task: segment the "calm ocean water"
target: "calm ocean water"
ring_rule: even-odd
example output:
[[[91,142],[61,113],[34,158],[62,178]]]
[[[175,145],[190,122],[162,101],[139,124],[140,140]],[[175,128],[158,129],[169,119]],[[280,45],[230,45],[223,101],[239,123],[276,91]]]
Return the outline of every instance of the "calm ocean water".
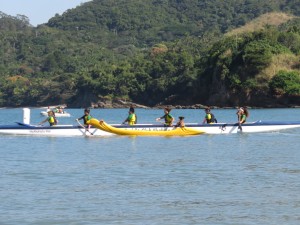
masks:
[[[300,225],[300,129],[276,132],[250,134],[206,135],[187,137],[124,137],[116,136],[103,138],[97,137],[56,137],[0,136],[1,146],[0,169],[0,225],[6,225],[48,225],[52,224],[73,225],[123,224],[128,225],[186,225],[193,224],[226,225]],[[300,109],[251,109],[249,121],[262,120],[300,120]],[[103,119],[110,123],[121,123],[127,115],[127,109],[94,109],[91,114],[98,119]],[[22,121],[22,109],[0,109],[0,125]],[[186,122],[199,122],[203,120],[204,114],[203,110],[173,110],[172,114],[177,117],[183,115]],[[137,109],[139,123],[154,123],[156,117],[163,115],[163,110],[147,110]],[[236,122],[235,110],[213,110],[219,122]],[[76,124],[75,119],[83,114],[83,109],[68,109],[73,118],[59,118],[60,124]],[[39,115],[40,109],[31,109],[31,123],[36,124],[45,118]]]

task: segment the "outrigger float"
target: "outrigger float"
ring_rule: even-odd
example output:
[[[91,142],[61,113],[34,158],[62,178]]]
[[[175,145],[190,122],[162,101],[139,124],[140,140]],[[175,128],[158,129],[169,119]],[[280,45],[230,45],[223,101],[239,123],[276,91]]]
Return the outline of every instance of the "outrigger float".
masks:
[[[172,136],[170,135],[179,136],[187,135],[208,134],[221,134],[244,133],[249,133],[268,132],[277,131],[285,129],[300,128],[300,121],[288,122],[274,122],[262,121],[250,122],[240,125],[237,123],[221,123],[207,124],[191,123],[185,124],[184,128],[167,127],[163,125],[143,124],[139,124],[132,126],[111,126],[103,121],[99,121],[95,119],[91,119],[90,122],[91,125],[105,132],[120,135],[159,135]]]
[[[115,127],[108,124],[101,120],[102,121],[92,118],[89,122],[92,126],[97,128],[105,132],[106,132],[118,135],[128,135],[149,136],[181,136],[198,135],[204,133],[204,132],[200,130],[195,128],[185,127],[150,127],[146,125],[136,125],[128,127]],[[142,126],[144,127],[139,127]]]
[[[162,124],[139,124],[131,126],[127,125],[109,125],[96,119],[92,119],[89,123],[93,126],[87,131],[81,124],[75,125],[60,125],[50,126],[30,125],[30,110],[27,108],[23,108],[23,122],[18,122],[12,125],[0,125],[0,134],[15,135],[25,135],[48,136],[100,136],[123,135],[150,135],[173,136],[180,136],[204,134],[221,134],[244,133],[271,132],[287,129],[300,128],[300,121],[264,121],[248,122],[240,126],[236,123],[220,123],[210,124],[186,123],[184,128],[167,127]]]

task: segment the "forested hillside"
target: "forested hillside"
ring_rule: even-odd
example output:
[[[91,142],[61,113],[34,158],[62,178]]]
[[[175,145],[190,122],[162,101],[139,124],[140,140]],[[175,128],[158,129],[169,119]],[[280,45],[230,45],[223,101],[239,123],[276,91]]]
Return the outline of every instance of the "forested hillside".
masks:
[[[231,0],[227,1],[209,0],[115,0],[111,1],[105,0],[94,0],[83,5],[74,10],[70,10],[61,16],[57,16],[49,20],[48,26],[71,31],[77,30],[89,35],[90,41],[110,47],[130,44],[141,47],[144,46],[151,46],[162,41],[170,41],[190,35],[195,36],[201,36],[207,33],[223,34],[233,28],[239,27],[244,25],[249,21],[263,14],[270,12],[283,10],[298,15],[300,6],[294,1],[277,0],[273,1],[249,0]],[[102,33],[97,37],[97,33]]]
[[[14,17],[0,13],[0,107],[11,106],[34,106],[66,103],[74,107],[88,106],[94,103],[116,99],[130,100],[141,104],[153,106],[159,104],[202,104],[224,106],[232,106],[242,104],[265,107],[274,106],[300,105],[300,19],[300,6],[298,2],[290,0],[259,1],[255,0],[230,0],[226,1],[208,0],[117,0],[94,0],[50,19],[48,23],[33,28],[27,17],[22,15]]]

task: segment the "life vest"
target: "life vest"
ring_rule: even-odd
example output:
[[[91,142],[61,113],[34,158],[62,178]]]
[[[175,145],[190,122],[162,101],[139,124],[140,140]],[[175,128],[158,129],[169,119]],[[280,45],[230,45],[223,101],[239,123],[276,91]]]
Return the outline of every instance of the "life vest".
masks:
[[[57,124],[57,121],[55,117],[54,116],[50,116],[48,117],[48,121],[51,127],[52,126]]]
[[[206,119],[206,123],[214,123],[214,116],[215,118],[214,114],[210,113],[207,113],[205,117]]]
[[[169,126],[170,126],[172,122],[173,116],[169,114],[167,114],[164,116],[165,120],[165,124]]]
[[[87,121],[88,121],[93,117],[90,115],[86,115],[85,117],[84,115],[83,121],[84,119],[84,124],[87,125]]]
[[[247,118],[246,114],[242,113],[244,114],[241,114],[240,119],[244,121],[242,122],[245,123]]]
[[[209,113],[207,113],[206,118],[207,123],[209,124],[213,123],[217,123],[217,121],[214,115],[215,114]]]
[[[128,123],[129,125],[133,125],[136,124],[136,118],[137,118],[135,114],[134,113],[132,114],[128,117]]]

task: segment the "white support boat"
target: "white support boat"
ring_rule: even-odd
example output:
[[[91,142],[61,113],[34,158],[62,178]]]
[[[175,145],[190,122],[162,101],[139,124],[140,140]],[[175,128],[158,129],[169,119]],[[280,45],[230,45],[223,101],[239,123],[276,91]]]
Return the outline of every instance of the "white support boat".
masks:
[[[62,113],[58,112],[55,112],[55,116],[58,117],[70,117],[71,115],[71,114],[65,111],[61,112]],[[42,111],[39,113],[43,116],[48,116],[48,111]]]
[[[30,110],[26,108],[23,111],[23,122],[10,125],[0,125],[0,134],[17,135],[28,135],[51,136],[108,136],[115,135],[114,133],[97,129],[96,126],[92,126],[87,132],[81,125],[66,125],[44,126],[30,125]],[[240,126],[236,123],[220,123],[210,124],[188,123],[187,122],[186,127],[196,130],[203,134],[221,134],[244,133],[271,132],[286,129],[300,128],[300,121],[257,121],[255,122],[248,122]],[[133,126],[125,125],[111,125],[117,128],[122,128],[122,130],[149,131],[165,131],[175,129],[172,127],[167,127],[161,124],[138,124]]]

